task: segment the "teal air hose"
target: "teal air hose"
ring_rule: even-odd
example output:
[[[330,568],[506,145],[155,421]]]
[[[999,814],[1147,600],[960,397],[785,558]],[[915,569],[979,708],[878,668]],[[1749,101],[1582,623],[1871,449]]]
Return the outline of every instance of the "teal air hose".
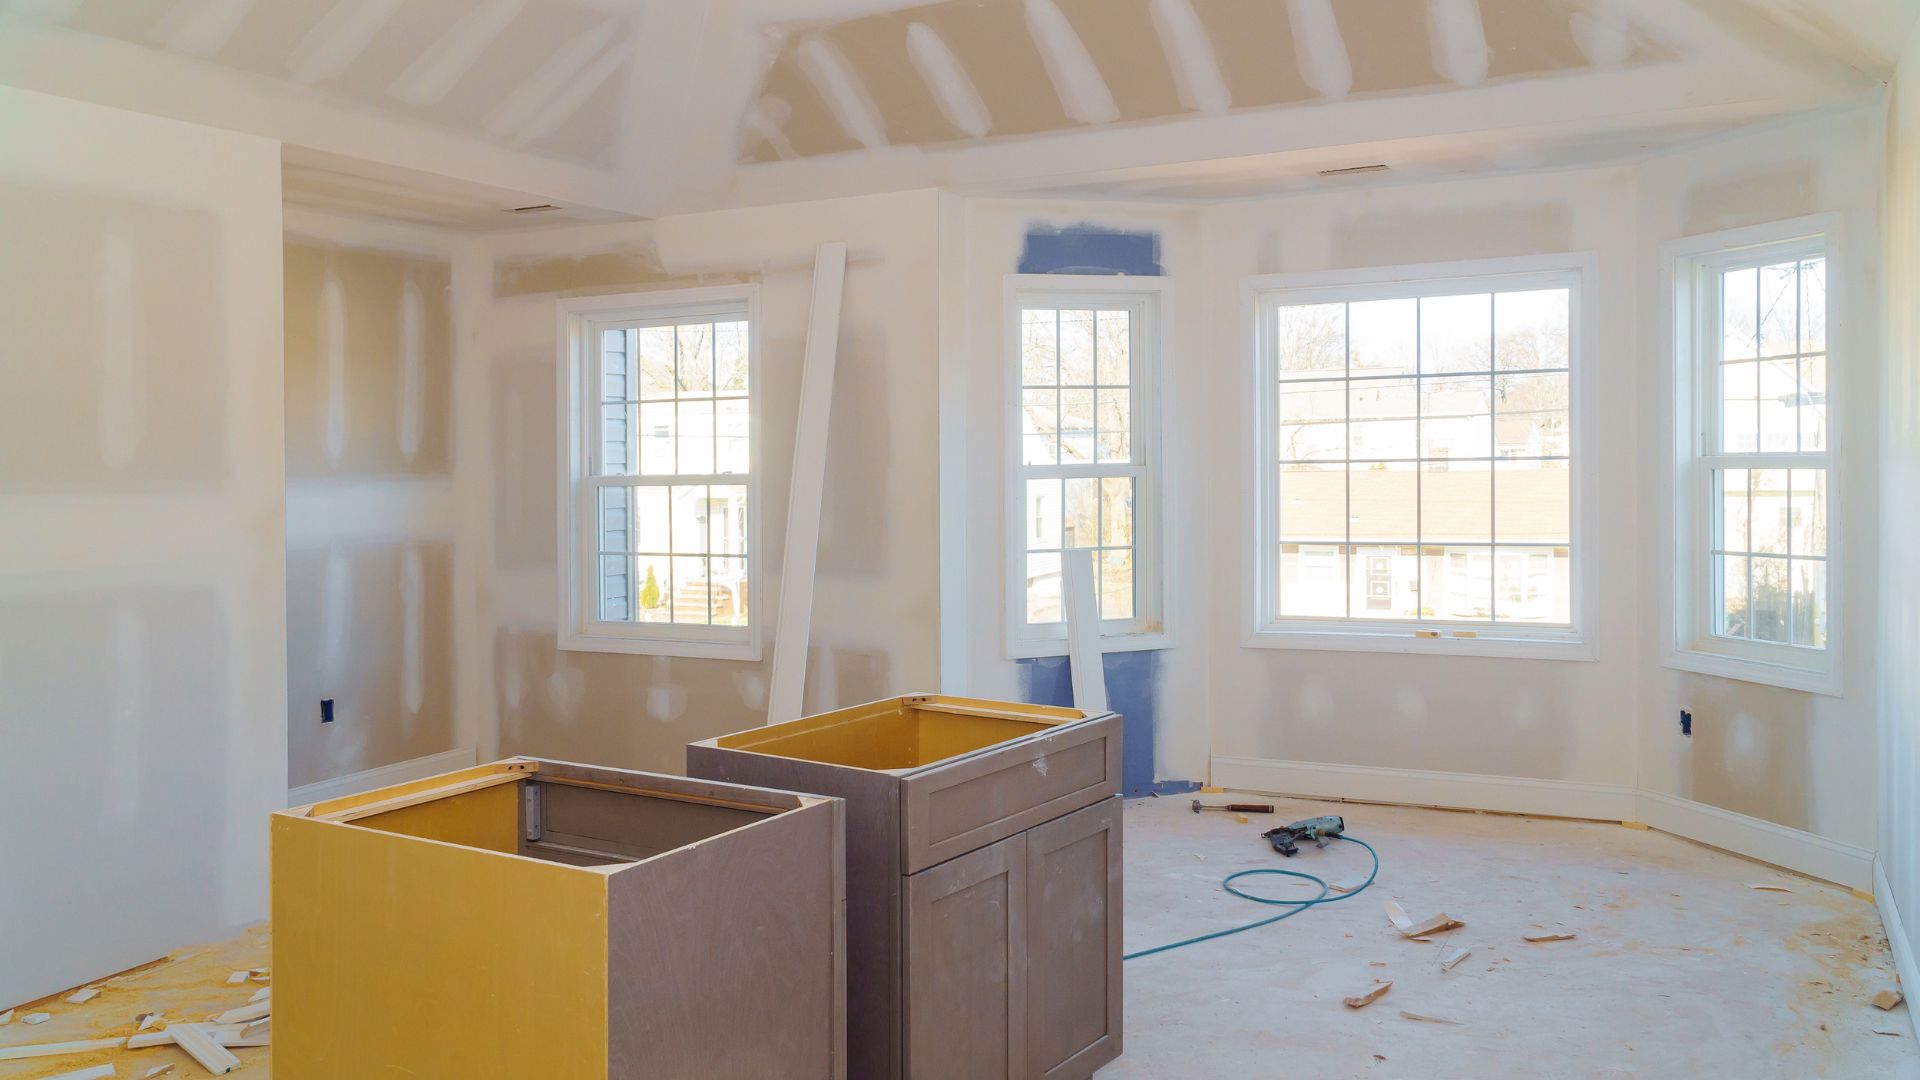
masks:
[[[1130,960],[1180,948],[1262,927],[1299,914],[1315,906],[1351,899],[1370,887],[1377,876],[1380,866],[1378,853],[1364,841],[1344,834],[1331,838],[1356,844],[1365,849],[1372,858],[1372,868],[1365,881],[1352,891],[1339,895],[1329,896],[1330,888],[1327,882],[1312,874],[1274,868],[1261,868],[1240,871],[1229,875],[1222,881],[1222,887],[1231,894],[1264,905],[1288,906],[1290,910],[1261,920],[1126,954],[1123,959]],[[1259,875],[1277,875],[1305,880],[1320,886],[1320,893],[1312,899],[1275,899],[1252,894],[1234,886],[1237,880]]]

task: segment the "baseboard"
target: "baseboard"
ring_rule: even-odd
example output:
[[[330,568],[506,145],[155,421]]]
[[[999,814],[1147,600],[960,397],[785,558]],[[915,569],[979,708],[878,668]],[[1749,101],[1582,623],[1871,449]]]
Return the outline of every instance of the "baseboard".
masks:
[[[354,794],[380,787],[409,782],[456,770],[473,767],[477,764],[477,750],[473,747],[464,747],[391,764],[291,789],[288,798],[288,806],[301,806]]]
[[[1225,788],[1304,797],[1643,823],[1665,832],[1861,891],[1873,888],[1873,853],[1866,849],[1692,801],[1624,786],[1486,775],[1215,756],[1211,783]]]
[[[1873,892],[1883,923],[1901,986],[1910,997],[1920,991],[1920,958],[1914,953],[1912,940],[1907,934],[1881,861],[1876,857],[1873,861]],[[1917,1002],[1909,1001],[1905,1008],[1896,1010],[1883,1019],[1895,1024],[1894,1016],[1904,1014],[1910,1034],[1920,1037],[1920,1023],[1913,1018]]]

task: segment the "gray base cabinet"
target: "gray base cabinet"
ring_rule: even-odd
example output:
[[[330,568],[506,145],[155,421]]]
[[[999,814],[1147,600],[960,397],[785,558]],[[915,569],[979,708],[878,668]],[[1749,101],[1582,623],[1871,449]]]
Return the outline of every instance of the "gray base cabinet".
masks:
[[[1088,1077],[1122,1050],[1122,903],[1121,718],[1116,715],[927,695],[912,695],[689,745],[688,772],[697,777],[846,799],[848,1074],[854,1080],[1064,1080]]]

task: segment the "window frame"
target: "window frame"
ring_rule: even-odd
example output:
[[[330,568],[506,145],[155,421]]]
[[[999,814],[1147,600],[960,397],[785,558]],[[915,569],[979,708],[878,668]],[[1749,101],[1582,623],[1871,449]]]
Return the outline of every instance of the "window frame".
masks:
[[[557,304],[559,473],[558,538],[558,647],[563,650],[750,661],[762,659],[763,600],[750,599],[746,626],[708,626],[610,621],[597,618],[597,491],[613,479],[596,475],[598,425],[586,409],[598,401],[589,392],[600,385],[597,329],[603,325],[687,321],[703,316],[743,314],[747,323],[748,405],[748,457],[745,555],[750,581],[764,582],[761,523],[762,426],[759,291],[754,283],[561,299]]]
[[[1102,649],[1108,653],[1172,648],[1165,591],[1167,536],[1160,481],[1161,461],[1162,374],[1167,363],[1172,286],[1166,278],[1117,275],[1008,274],[1004,281],[1002,354],[1004,439],[1003,620],[1006,659],[1012,660],[1068,655],[1066,623],[1033,625],[1026,622],[1025,486],[1030,469],[1070,469],[1089,476],[1120,471],[1135,478],[1133,515],[1135,608],[1132,620],[1101,620]],[[1024,466],[1020,417],[1023,390],[1021,356],[1022,312],[1028,307],[1056,309],[1126,309],[1132,311],[1130,464],[1111,463],[1070,466]]]
[[[1846,471],[1842,449],[1850,437],[1844,411],[1849,364],[1841,299],[1847,287],[1839,214],[1826,213],[1690,237],[1663,245],[1661,263],[1673,391],[1672,548],[1665,561],[1671,604],[1665,609],[1663,664],[1671,668],[1823,695],[1842,696]],[[1714,450],[1720,436],[1719,375],[1722,324],[1718,275],[1724,271],[1814,255],[1825,257],[1827,450],[1821,451],[1730,453]],[[1825,648],[1731,638],[1713,633],[1714,601],[1711,542],[1718,520],[1713,478],[1715,469],[1817,468],[1826,470],[1827,508],[1826,600],[1828,639]]]
[[[1594,253],[1571,253],[1250,276],[1242,280],[1241,303],[1246,386],[1250,388],[1243,459],[1247,465],[1242,580],[1251,586],[1244,592],[1243,647],[1428,654],[1582,661],[1598,659],[1591,633],[1590,598],[1596,595],[1598,561],[1591,508],[1595,481],[1592,386],[1597,320],[1587,317],[1597,295]],[[1279,373],[1269,316],[1281,305],[1414,298],[1480,290],[1505,291],[1559,287],[1569,290],[1570,549],[1570,617],[1567,626],[1540,627],[1512,624],[1426,620],[1305,619],[1278,613],[1277,474],[1269,465],[1277,460]]]

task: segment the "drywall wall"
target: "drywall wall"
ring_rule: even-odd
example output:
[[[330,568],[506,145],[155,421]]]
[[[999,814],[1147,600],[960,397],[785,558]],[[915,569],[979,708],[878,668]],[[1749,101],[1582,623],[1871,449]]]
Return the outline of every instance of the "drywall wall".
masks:
[[[572,228],[501,236],[487,241],[492,289],[477,361],[487,378],[488,445],[481,451],[492,472],[481,558],[486,569],[479,618],[488,633],[487,722],[497,724],[501,749],[635,768],[680,771],[686,742],[764,723],[777,606],[802,354],[815,245],[841,239],[849,248],[804,705],[809,713],[936,685],[937,500],[935,195],[916,193],[667,218],[646,224]],[[766,650],[758,662],[568,651],[557,649],[557,469],[555,320],[559,298],[743,281],[759,284],[760,548],[753,589]]]
[[[1881,900],[1896,909],[1910,941],[1920,925],[1920,666],[1913,662],[1920,653],[1920,556],[1911,541],[1920,519],[1914,493],[1920,490],[1920,32],[1909,41],[1892,89],[1887,120],[1885,366],[1878,388],[1881,413],[1879,501],[1880,608],[1876,654],[1869,656],[1879,687],[1879,858],[1892,896]]]
[[[295,209],[287,214],[284,281],[286,392],[289,785],[299,787],[472,744],[456,715],[459,671],[455,653],[456,559],[462,555],[455,475],[455,256],[468,244],[451,234]]]
[[[1874,642],[1879,632],[1878,447],[1882,238],[1880,209],[1884,124],[1878,109],[1864,108],[1822,116],[1651,158],[1637,169],[1642,439],[1638,445],[1638,516],[1648,535],[1662,537],[1672,498],[1671,358],[1659,266],[1661,244],[1683,237],[1827,212],[1839,215],[1839,326],[1846,355],[1833,357],[1830,370],[1837,501],[1830,514],[1839,543],[1836,640],[1845,668],[1840,696],[1813,694],[1689,673],[1662,665],[1659,625],[1669,580],[1660,543],[1646,543],[1640,570],[1641,612],[1648,632],[1635,636],[1644,672],[1639,709],[1639,786],[1870,849],[1875,846],[1876,664]],[[1679,710],[1693,712],[1693,737],[1680,735]]]
[[[23,1001],[159,957],[183,943],[208,939],[267,914],[267,817],[285,798],[283,523],[279,146],[266,140],[3,88],[0,95],[0,194],[8,208],[0,225],[0,485],[0,756],[12,766],[0,803],[0,924],[10,928],[0,975],[0,1003]]]

